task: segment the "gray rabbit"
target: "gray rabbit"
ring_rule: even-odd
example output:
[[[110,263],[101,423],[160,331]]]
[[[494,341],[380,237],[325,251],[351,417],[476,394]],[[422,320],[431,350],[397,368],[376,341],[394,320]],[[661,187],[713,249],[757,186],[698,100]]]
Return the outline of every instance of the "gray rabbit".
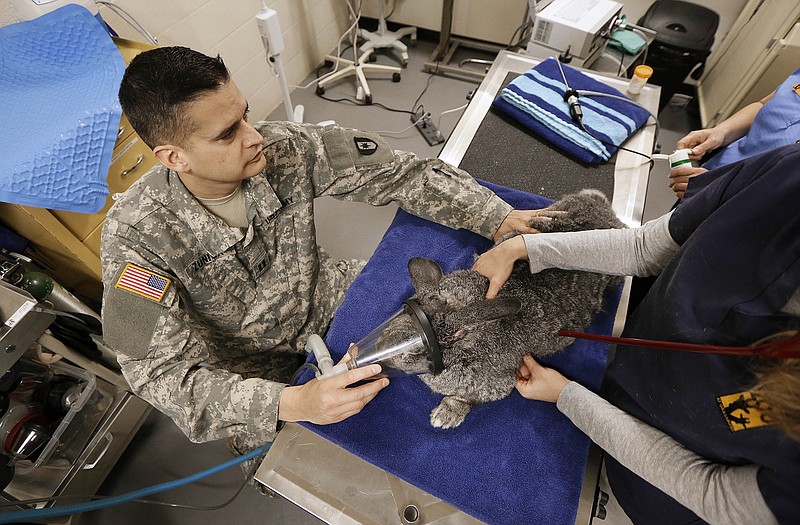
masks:
[[[433,427],[454,428],[462,423],[474,405],[504,399],[514,390],[516,372],[524,355],[544,356],[559,352],[574,340],[555,335],[561,329],[583,330],[602,307],[604,291],[610,286],[621,284],[621,278],[585,272],[551,269],[532,275],[526,263],[519,262],[495,300],[485,300],[489,280],[474,271],[459,270],[444,276],[436,261],[415,257],[408,265],[416,299],[429,318],[442,352],[444,370],[436,375],[425,373],[419,377],[433,390],[446,396],[430,415]],[[552,220],[532,222],[532,226],[543,232],[568,231],[625,227],[614,214],[606,197],[597,190],[584,190],[576,194],[568,195],[553,204],[549,210],[562,210],[569,213],[554,216]],[[396,358],[392,366],[411,373],[427,371],[427,356],[405,354]]]

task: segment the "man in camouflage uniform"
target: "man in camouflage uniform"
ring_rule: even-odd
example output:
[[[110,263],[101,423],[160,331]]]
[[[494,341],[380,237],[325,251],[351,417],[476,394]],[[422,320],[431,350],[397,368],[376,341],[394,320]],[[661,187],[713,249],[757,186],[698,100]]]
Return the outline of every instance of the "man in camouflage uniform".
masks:
[[[421,160],[408,153],[392,151],[377,134],[339,128],[264,122],[254,128],[247,120],[247,102],[219,58],[214,59],[185,48],[160,48],[137,55],[127,70],[119,93],[123,109],[136,130],[161,162],[120,197],[107,215],[102,240],[104,335],[115,350],[124,375],[134,392],[171,418],[192,441],[198,442],[231,437],[241,453],[274,439],[279,421],[337,422],[356,413],[389,382],[385,377],[354,388],[345,388],[380,371],[378,365],[296,387],[285,385],[302,360],[304,343],[311,333],[324,334],[347,289],[365,263],[332,259],[316,244],[312,199],[324,195],[378,205],[395,202],[412,213],[454,228],[464,227],[492,239],[512,229],[531,231],[526,223],[533,212],[515,210],[463,172],[437,160]]]

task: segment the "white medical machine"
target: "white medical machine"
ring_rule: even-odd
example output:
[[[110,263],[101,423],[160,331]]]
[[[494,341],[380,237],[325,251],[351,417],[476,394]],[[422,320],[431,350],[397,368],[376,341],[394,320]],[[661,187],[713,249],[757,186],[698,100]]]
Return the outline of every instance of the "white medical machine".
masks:
[[[623,4],[609,0],[529,0],[529,11],[533,21],[533,29],[526,53],[534,57],[543,58],[567,53],[572,56],[571,66],[587,68],[604,52],[610,34],[621,14]]]

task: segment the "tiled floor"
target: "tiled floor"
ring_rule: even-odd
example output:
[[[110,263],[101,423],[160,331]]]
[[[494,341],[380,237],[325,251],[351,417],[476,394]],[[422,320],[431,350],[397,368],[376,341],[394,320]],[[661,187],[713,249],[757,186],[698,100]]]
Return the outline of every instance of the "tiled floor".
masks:
[[[99,491],[104,494],[117,494],[186,476],[228,460],[231,456],[222,442],[191,444],[169,420],[154,411]],[[147,523],[164,524],[224,523],[237,524],[284,524],[301,525],[321,523],[316,519],[286,500],[262,496],[248,487],[226,507],[212,511],[189,510],[164,506],[132,503],[84,514],[79,523],[126,525]],[[398,84],[387,80],[370,80],[374,101],[395,109],[410,110],[418,98],[437,123],[443,112],[464,104],[468,93],[477,87],[475,83],[422,73],[421,69],[434,47],[433,43],[420,41],[416,48],[410,48],[410,61]],[[373,208],[369,206],[319,198],[317,209],[317,226],[320,243],[334,256],[368,258],[394,215],[395,207]],[[293,103],[304,105],[306,122],[334,120],[343,126],[391,132],[385,134],[392,147],[408,150],[424,157],[435,157],[442,146],[430,147],[411,125],[410,115],[386,110],[375,104],[369,107],[323,101],[310,89],[293,91]],[[238,466],[191,485],[153,496],[152,499],[207,506],[220,504],[234,494],[242,479]],[[645,220],[657,216],[668,210],[675,200],[672,192],[666,188],[666,168],[658,165],[653,170],[645,208]],[[677,139],[692,127],[686,112],[679,108],[670,107],[661,112],[662,131],[660,141],[665,152],[671,152]],[[351,98],[356,94],[352,80],[326,89],[326,96],[333,98]],[[440,127],[445,136],[451,132],[460,114],[456,112],[441,116]],[[378,62],[392,65],[399,63],[388,54],[380,54]],[[271,119],[284,119],[283,107],[271,115]]]

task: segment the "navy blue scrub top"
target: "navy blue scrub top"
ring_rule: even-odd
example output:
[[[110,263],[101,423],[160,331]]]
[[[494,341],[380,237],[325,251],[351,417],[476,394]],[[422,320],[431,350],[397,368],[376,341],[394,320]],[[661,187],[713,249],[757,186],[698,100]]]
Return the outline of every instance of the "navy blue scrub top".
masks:
[[[676,210],[668,223],[671,236],[681,246],[629,320],[623,334],[630,337],[739,346],[746,346],[770,334],[800,325],[799,318],[779,312],[800,286],[800,145],[790,145],[692,178],[684,201]],[[748,390],[753,384],[756,359],[620,346],[608,368],[602,395],[616,406],[668,434],[693,451],[715,462],[734,465],[761,464],[758,479],[763,498],[781,523],[796,523],[800,512],[800,444],[791,441],[773,426],[760,426]],[[611,459],[607,465],[610,483],[622,506],[635,523],[658,524],[703,523],[695,514]]]

